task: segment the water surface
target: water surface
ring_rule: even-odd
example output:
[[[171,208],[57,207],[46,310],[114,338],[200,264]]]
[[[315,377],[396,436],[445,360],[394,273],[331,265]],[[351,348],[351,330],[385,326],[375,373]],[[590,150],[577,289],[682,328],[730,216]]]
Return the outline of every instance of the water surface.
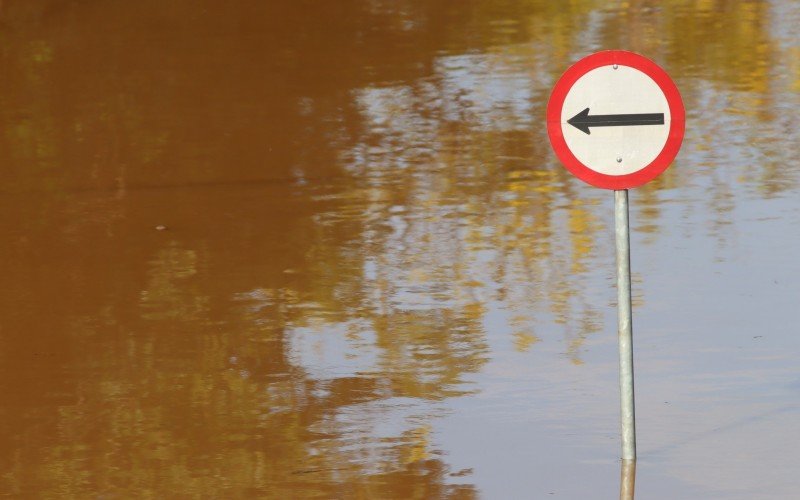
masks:
[[[12,497],[426,498],[616,498],[620,487],[612,194],[575,180],[559,165],[546,140],[544,112],[551,87],[569,65],[591,52],[612,47],[642,52],[668,70],[680,88],[688,112],[685,145],[673,166],[654,182],[631,193],[638,435],[637,498],[787,499],[796,496],[800,382],[797,235],[800,230],[800,118],[800,5],[790,0],[571,1],[513,0],[199,2],[8,0],[0,3],[0,210],[0,272],[4,281],[0,309],[0,492]]]

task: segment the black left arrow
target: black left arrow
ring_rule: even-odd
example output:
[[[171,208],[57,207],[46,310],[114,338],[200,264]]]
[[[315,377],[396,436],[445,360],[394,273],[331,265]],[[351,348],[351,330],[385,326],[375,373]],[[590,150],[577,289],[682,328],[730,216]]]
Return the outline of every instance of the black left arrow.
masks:
[[[586,108],[566,122],[590,136],[590,127],[638,126],[643,125],[664,125],[664,113],[628,114],[606,115],[589,115],[589,108]]]

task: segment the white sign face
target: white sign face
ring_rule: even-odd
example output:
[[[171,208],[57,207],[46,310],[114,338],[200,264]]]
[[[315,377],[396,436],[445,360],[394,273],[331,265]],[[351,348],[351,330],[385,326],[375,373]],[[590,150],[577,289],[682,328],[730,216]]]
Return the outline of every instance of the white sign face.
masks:
[[[685,131],[685,110],[678,89],[664,70],[645,57],[628,51],[612,50],[598,52],[583,58],[571,66],[554,85],[547,107],[547,133],[554,151],[563,164],[573,175],[595,187],[617,190],[634,188],[651,181],[669,167],[679,151]]]
[[[564,139],[571,152],[582,164],[599,173],[612,176],[632,174],[651,164],[662,151],[669,137],[671,116],[668,101],[658,84],[645,73],[633,67],[621,65],[609,65],[596,68],[581,76],[567,92],[561,112],[561,126]]]

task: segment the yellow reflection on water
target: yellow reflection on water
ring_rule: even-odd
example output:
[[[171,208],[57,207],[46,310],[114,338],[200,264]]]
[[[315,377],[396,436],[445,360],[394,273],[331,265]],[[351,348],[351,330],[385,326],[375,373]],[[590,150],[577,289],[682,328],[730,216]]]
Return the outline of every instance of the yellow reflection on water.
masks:
[[[481,393],[485,368],[496,358],[554,352],[576,371],[585,368],[587,343],[603,330],[608,285],[602,272],[607,224],[599,215],[607,193],[586,191],[555,163],[541,125],[551,82],[576,59],[595,48],[626,48],[647,53],[677,75],[688,104],[717,99],[725,114],[766,123],[777,114],[771,65],[787,59],[794,90],[800,81],[795,46],[782,53],[769,34],[769,3],[740,0],[652,2],[549,1],[383,2],[202,2],[64,2],[52,0],[1,1],[0,147],[4,298],[0,303],[0,386],[4,395],[0,430],[0,491],[16,496],[55,497],[201,495],[330,498],[473,498],[480,491],[470,467],[452,468],[436,425],[452,403]],[[661,192],[690,182],[671,171],[637,193],[639,231],[654,241],[664,230]],[[769,196],[792,187],[793,177],[768,163],[744,177]],[[733,208],[731,190],[718,189],[708,201],[721,242]],[[698,143],[696,154],[715,151]]]

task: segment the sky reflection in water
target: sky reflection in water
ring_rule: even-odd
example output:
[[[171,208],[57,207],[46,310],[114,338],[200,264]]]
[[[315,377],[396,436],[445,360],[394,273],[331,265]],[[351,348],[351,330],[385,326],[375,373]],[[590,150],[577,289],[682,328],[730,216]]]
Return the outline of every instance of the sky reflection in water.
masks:
[[[559,166],[547,143],[543,113],[552,84],[573,61],[600,48],[622,48],[642,52],[666,68],[681,89],[688,113],[685,145],[674,166],[656,181],[631,193],[639,460],[635,485],[641,498],[790,498],[799,486],[793,467],[799,411],[795,238],[800,222],[796,160],[800,97],[800,7],[789,1],[570,2],[407,2],[348,1],[334,8],[289,2],[241,2],[237,10],[212,0],[200,11],[190,2],[128,4],[34,0],[2,3],[4,77],[0,82],[1,161],[7,174],[2,193],[5,286],[0,323],[0,424],[0,490],[17,496],[71,496],[164,494],[285,497],[470,498],[614,498],[620,489],[617,368],[611,193],[583,185]]]

